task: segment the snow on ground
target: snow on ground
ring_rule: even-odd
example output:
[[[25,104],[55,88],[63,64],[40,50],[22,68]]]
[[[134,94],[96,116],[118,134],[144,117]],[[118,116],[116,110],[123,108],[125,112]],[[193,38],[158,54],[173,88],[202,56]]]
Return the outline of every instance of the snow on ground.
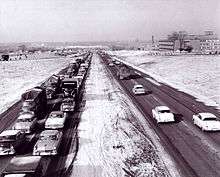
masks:
[[[0,113],[10,107],[13,103],[19,99],[21,95],[24,91],[37,85],[43,81],[51,75],[56,73],[63,68],[68,65],[70,59],[66,58],[57,58],[55,59],[30,60],[8,61],[9,62],[3,61],[0,62],[0,97]]]
[[[152,177],[175,176],[180,176],[175,170],[175,166],[160,144],[158,138],[147,123],[145,119],[121,89],[117,82],[111,78],[111,76],[100,62],[99,58],[95,54],[93,57],[90,73],[85,86],[86,93],[84,98],[85,104],[81,117],[81,121],[78,128],[79,134],[79,150],[75,161],[73,165],[72,176],[83,177],[129,177],[127,176],[144,177],[150,176]]]
[[[115,52],[111,52],[111,53],[120,57],[126,61],[138,66],[143,69],[153,77],[159,81],[165,82],[167,84],[192,95],[208,105],[213,106],[220,108],[220,85],[219,87],[220,79],[220,56],[216,56],[206,55],[200,56],[196,55],[192,56],[151,56],[147,55],[148,51],[126,51],[119,51]]]

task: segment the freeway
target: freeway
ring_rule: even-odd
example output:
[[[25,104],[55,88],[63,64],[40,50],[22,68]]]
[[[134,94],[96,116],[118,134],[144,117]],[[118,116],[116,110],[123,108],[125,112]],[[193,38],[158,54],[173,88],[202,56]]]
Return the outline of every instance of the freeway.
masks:
[[[131,75],[130,79],[124,80],[119,80],[117,76],[118,67],[117,65],[111,66],[108,65],[112,58],[107,55],[102,55],[103,64],[105,64],[109,71],[118,81],[121,86],[136,106],[143,114],[151,126],[160,138],[161,144],[163,145],[175,162],[182,176],[191,177],[215,177],[220,176],[220,132],[216,132],[212,133],[208,132],[203,132],[194,125],[192,121],[192,115],[199,112],[209,112],[213,113],[217,116],[220,117],[219,111],[212,107],[209,107],[198,101],[193,97],[185,93],[179,91],[167,85],[158,82],[148,75],[136,69],[129,67],[131,71]],[[155,120],[152,117],[152,109],[159,105],[167,105],[175,115],[176,123],[166,124],[157,124]],[[151,91],[150,94],[135,96],[132,91],[134,84],[142,84],[147,89]]]
[[[67,120],[64,127],[61,145],[59,149],[59,154],[53,157],[47,156],[42,157],[41,160],[43,164],[44,168],[44,177],[66,176],[66,174],[71,166],[76,156],[78,148],[78,142],[77,129],[81,114],[80,107],[82,107],[81,103],[84,88],[82,84],[78,97],[76,106],[76,110],[72,113],[67,113]],[[11,128],[15,122],[21,109],[21,99],[0,115],[0,132]],[[16,151],[16,156],[27,156],[32,155],[32,151],[42,129],[40,126],[39,129],[35,131],[35,133],[27,136],[27,141],[23,144],[21,149],[17,153]],[[52,101],[52,102],[48,104],[47,112],[44,118],[46,118],[51,111],[55,111],[60,109],[61,102],[56,101]],[[10,160],[11,160],[13,156],[0,156],[0,175],[8,164]],[[68,66],[62,70],[57,74],[65,74],[68,70]],[[44,119],[38,122],[44,123],[45,119]],[[42,86],[45,84],[44,82]]]

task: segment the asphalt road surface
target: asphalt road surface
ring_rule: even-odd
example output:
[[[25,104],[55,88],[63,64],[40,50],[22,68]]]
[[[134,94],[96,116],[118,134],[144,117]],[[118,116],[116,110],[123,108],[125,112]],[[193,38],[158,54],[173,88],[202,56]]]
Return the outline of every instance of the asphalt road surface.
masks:
[[[215,108],[207,106],[200,102],[196,101],[196,99],[190,95],[179,91],[169,86],[162,83],[159,83],[148,75],[145,74],[131,68],[131,75],[130,79],[124,80],[119,80],[117,76],[118,67],[117,65],[111,66],[107,65],[111,62],[111,58],[107,55],[103,57],[103,62],[112,74],[118,81],[124,90],[133,102],[142,113],[160,138],[162,144],[176,163],[177,166],[182,175],[188,177],[216,177],[220,176],[220,132],[203,132],[192,123],[192,115],[199,112],[209,112],[213,113],[220,118],[219,112]],[[175,123],[157,124],[155,120],[152,116],[152,109],[160,105],[167,105],[175,115]],[[151,93],[144,95],[137,96],[133,94],[132,89],[135,84],[141,84]]]

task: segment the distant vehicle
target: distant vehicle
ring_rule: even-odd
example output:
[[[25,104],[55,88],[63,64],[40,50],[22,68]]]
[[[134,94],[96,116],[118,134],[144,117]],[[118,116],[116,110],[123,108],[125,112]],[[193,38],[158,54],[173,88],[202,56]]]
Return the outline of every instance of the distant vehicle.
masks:
[[[115,63],[116,65],[120,65],[121,63],[120,62],[116,60]]]
[[[153,118],[155,118],[157,122],[158,123],[172,122],[176,122],[175,121],[174,115],[167,106],[159,106],[155,107],[153,110],[152,108],[152,112]]]
[[[85,63],[82,63],[80,66],[80,68],[84,68],[86,71],[89,67],[89,65]]]
[[[61,79],[59,75],[57,75],[53,74],[47,81],[45,86],[48,87],[48,86],[52,87],[57,91],[59,92],[60,91],[61,83]]]
[[[2,55],[1,56],[1,60],[4,61],[9,61],[9,55],[8,54],[4,54]]]
[[[40,87],[35,87],[33,88],[28,90],[24,93],[23,93],[21,97],[22,103],[22,111],[26,112],[33,111],[36,115],[38,118],[42,118],[45,112],[46,112],[47,106],[47,101],[46,90],[44,88]]]
[[[204,113],[199,113],[195,115],[193,115],[193,123],[197,126],[203,130],[201,131],[220,131],[220,122],[214,114],[206,112],[202,112]]]
[[[75,100],[72,98],[66,98],[65,100],[64,98],[62,105],[61,103],[61,107],[60,110],[64,112],[73,112],[75,107]]]
[[[20,147],[25,140],[25,138],[24,133],[23,133],[19,130],[7,130],[3,131],[0,135],[0,155],[8,155],[15,154],[16,150]]]
[[[47,119],[45,123],[45,128],[48,129],[62,129],[64,126],[64,124],[66,120],[66,114],[65,114],[61,111],[52,111]]]
[[[40,177],[42,176],[43,168],[44,168],[42,164],[41,163],[41,157],[39,156],[15,156],[17,157],[13,157],[7,166],[2,173],[2,176],[5,177]]]
[[[33,155],[56,155],[58,153],[58,149],[60,145],[62,138],[62,132],[57,130],[44,130],[40,135],[39,139],[35,145],[33,151]]]
[[[130,75],[130,69],[129,68],[125,66],[120,66],[122,67],[119,67],[117,74],[117,75],[119,78],[120,79],[129,79]]]
[[[73,97],[77,92],[77,81],[73,78],[64,78],[62,81],[62,85],[61,89],[62,87],[62,92],[64,93],[64,97]]]
[[[46,93],[47,99],[52,99],[56,97],[57,92],[55,88],[50,86],[49,86],[47,87],[46,88]]]
[[[136,86],[135,84],[132,90],[132,92],[136,95],[145,94],[146,92],[144,87],[142,87],[144,86],[140,84],[136,84]]]
[[[12,128],[16,130],[20,130],[25,133],[30,133],[36,128],[37,124],[37,118],[34,113],[35,112],[21,112],[15,123]]]
[[[109,62],[109,66],[114,66],[114,63],[111,62],[110,64]]]

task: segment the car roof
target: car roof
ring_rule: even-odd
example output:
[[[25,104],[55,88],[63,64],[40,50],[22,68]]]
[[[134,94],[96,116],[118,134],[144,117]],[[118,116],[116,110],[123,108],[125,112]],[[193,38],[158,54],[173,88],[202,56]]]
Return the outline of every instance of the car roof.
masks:
[[[166,106],[157,106],[155,109],[159,110],[157,111],[169,110],[171,109]]]
[[[19,130],[7,130],[3,131],[1,134],[0,132],[0,136],[16,135],[17,134],[21,131]]]
[[[27,113],[23,113],[17,117],[19,118],[17,119],[22,119],[27,118],[25,119],[30,118],[34,117],[34,114],[33,114],[29,112],[25,112]]]
[[[46,136],[55,135],[59,133],[59,131],[57,130],[44,130],[43,133],[42,131],[40,135],[43,136],[41,135],[45,136],[46,134]]]
[[[214,114],[206,112],[202,112],[204,113],[199,113],[199,115],[200,115],[202,119],[209,118],[217,118]]]

